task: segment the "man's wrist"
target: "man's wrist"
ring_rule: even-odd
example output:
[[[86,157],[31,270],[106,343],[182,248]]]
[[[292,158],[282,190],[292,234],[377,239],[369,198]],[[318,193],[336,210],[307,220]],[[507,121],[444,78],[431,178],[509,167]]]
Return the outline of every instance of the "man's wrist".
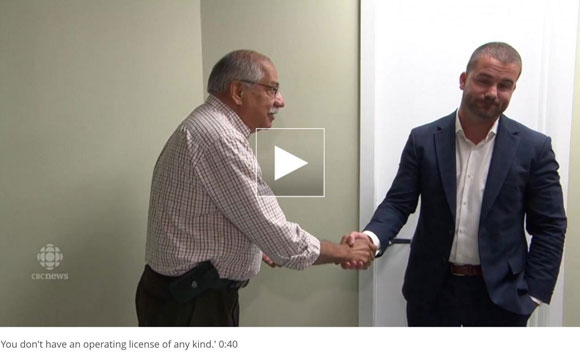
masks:
[[[369,230],[361,232],[364,234],[368,237],[377,248],[377,250],[375,254],[376,255],[378,254],[381,248],[380,240],[379,239],[376,234],[371,231],[367,231]]]

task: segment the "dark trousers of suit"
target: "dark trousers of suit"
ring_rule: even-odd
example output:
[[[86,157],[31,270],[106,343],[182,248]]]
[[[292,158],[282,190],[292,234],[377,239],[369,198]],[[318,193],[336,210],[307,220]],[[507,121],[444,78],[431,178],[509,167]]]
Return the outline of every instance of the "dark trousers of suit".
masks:
[[[483,327],[502,326],[525,327],[530,315],[521,315],[505,310],[493,303],[489,296],[482,276],[457,276],[450,273],[447,278],[435,301],[428,305],[421,302],[407,302],[407,318],[409,326],[428,326],[432,327],[439,326],[456,327],[461,326],[470,327],[479,326]]]
[[[136,295],[136,308],[139,326],[226,326],[235,327],[239,326],[239,312],[238,289],[209,289],[190,301],[183,303],[176,302],[169,292],[169,284],[177,278],[164,276],[154,271],[147,265],[138,284]]]

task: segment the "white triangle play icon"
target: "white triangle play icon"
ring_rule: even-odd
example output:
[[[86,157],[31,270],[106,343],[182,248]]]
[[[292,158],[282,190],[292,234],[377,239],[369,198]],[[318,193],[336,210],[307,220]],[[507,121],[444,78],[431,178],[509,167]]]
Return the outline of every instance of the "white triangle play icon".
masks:
[[[302,167],[309,163],[292,154],[282,149],[275,145],[275,181]]]

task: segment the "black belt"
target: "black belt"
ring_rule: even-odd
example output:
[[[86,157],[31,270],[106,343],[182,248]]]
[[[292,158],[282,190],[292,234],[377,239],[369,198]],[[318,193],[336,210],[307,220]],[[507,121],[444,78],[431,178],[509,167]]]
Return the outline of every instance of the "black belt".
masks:
[[[249,280],[241,281],[225,279],[220,279],[216,281],[214,288],[217,289],[239,289],[247,286],[249,282]]]
[[[224,279],[217,279],[212,287],[216,289],[239,289],[245,287],[249,284],[249,280],[240,281],[236,280]],[[161,282],[168,284],[182,277],[183,276],[169,276],[163,275],[155,271],[148,265],[146,265],[145,268],[146,271],[155,277],[155,279]]]

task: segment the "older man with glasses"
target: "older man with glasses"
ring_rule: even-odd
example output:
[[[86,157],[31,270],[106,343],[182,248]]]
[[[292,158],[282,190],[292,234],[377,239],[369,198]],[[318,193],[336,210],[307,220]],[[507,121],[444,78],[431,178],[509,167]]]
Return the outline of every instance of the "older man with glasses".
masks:
[[[356,262],[365,269],[374,258],[376,247],[368,240],[358,240],[354,246],[321,241],[302,229],[298,224],[287,221],[274,195],[256,195],[268,189],[248,141],[249,135],[259,129],[271,127],[276,113],[286,104],[280,92],[276,68],[270,59],[254,51],[238,50],[225,55],[213,68],[208,83],[209,98],[185,119],[169,139],[156,163],[152,181],[146,248],[146,265],[137,289],[136,300],[137,314],[140,326],[239,326],[238,290],[259,272],[262,258],[269,264],[300,270],[314,264]]]

